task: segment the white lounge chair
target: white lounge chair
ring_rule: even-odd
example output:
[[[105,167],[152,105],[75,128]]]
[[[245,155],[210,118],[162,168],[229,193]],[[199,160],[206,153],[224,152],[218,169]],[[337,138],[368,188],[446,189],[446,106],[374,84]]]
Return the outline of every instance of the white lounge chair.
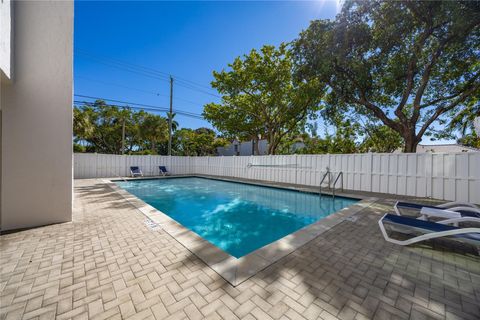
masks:
[[[472,227],[461,228],[456,226],[450,225],[460,222],[478,221],[478,218],[464,217],[443,220],[439,222],[426,221],[408,217],[391,214],[385,214],[378,222],[381,231],[385,240],[398,245],[409,245],[431,239],[446,237],[450,237],[455,240],[475,245],[476,246],[480,246],[480,228]],[[406,240],[400,240],[391,238],[386,231],[386,225],[390,226],[390,228],[398,232],[405,233],[418,233],[421,234]]]

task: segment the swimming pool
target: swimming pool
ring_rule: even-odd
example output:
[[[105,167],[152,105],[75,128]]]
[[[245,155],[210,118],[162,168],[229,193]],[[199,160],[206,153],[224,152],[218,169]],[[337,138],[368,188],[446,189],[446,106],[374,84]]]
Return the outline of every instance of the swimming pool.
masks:
[[[324,196],[283,189],[196,177],[182,177],[162,179],[118,181],[114,182],[119,186],[170,217],[208,241],[233,256],[239,258],[290,234],[359,201],[349,198]]]

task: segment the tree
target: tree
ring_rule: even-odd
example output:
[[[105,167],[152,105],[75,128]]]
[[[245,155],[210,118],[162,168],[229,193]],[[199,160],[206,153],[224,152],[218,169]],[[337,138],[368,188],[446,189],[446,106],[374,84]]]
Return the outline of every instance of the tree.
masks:
[[[91,148],[86,148],[95,152],[118,154],[122,153],[122,128],[124,120],[126,125],[127,141],[132,142],[130,136],[134,134],[135,128],[132,127],[132,113],[129,109],[122,111],[118,107],[107,105],[103,100],[97,100],[91,105],[80,107],[76,107],[74,111],[74,134],[76,142],[84,142]]]
[[[158,115],[151,114],[149,113],[145,113],[139,124],[139,129],[141,137],[145,144],[147,149],[150,149],[152,154],[158,154],[158,148],[161,143],[168,143],[168,120]]]
[[[212,129],[206,128],[199,128],[195,130],[191,129],[183,128],[177,131],[176,131],[173,137],[173,141],[175,146],[176,154],[184,156],[203,156],[216,155],[216,151],[217,147],[224,146],[229,142],[222,138],[217,138],[215,133]]]
[[[148,113],[142,110],[138,111],[107,104],[100,99],[91,104],[74,108],[74,152],[95,152],[111,154],[119,154],[123,151],[128,154],[166,154],[168,145],[168,119],[159,115]],[[179,155],[197,156],[216,155],[216,147],[224,146],[229,142],[225,139],[217,137],[215,131],[209,128],[187,129],[175,130],[179,127],[177,121],[172,121],[173,137],[173,150]],[[122,147],[122,137],[125,130],[125,143]]]
[[[473,98],[468,105],[457,113],[450,112],[450,120],[445,130],[439,131],[432,134],[435,139],[456,139],[459,144],[471,147],[480,148],[480,138],[474,128],[474,122],[475,118],[480,117],[480,97]]]
[[[81,109],[76,107],[73,111],[73,132],[75,136],[82,139],[86,139],[92,135],[95,128],[91,118],[91,112],[86,111],[85,109]]]
[[[405,152],[414,152],[423,135],[431,129],[434,122],[443,120],[450,112],[458,112],[476,96],[480,95],[480,2],[432,1],[368,1],[352,0],[346,2],[335,21],[316,20],[312,22],[308,29],[302,32],[294,45],[297,76],[304,81],[318,80],[328,86],[327,108],[334,108],[338,113],[353,112],[367,117],[376,118],[403,137]]]
[[[368,152],[389,153],[393,152],[401,148],[403,144],[403,140],[399,133],[384,125],[366,124],[363,128],[365,134],[365,138],[359,146],[359,152]]]
[[[306,154],[345,154],[358,152],[356,140],[357,138],[358,126],[348,121],[337,123],[334,134],[325,131],[324,137],[320,137],[316,135],[312,136],[305,134],[303,137],[303,141],[304,147],[295,151],[295,153]]]
[[[148,113],[142,110],[135,112],[128,108],[122,108],[112,105],[107,105],[103,100],[97,100],[93,104],[74,108],[74,123],[73,128],[75,147],[75,151],[79,152],[86,151],[112,154],[131,153],[144,153],[157,154],[159,149],[159,145],[167,139],[167,124],[166,119],[158,115]],[[80,143],[85,144],[82,148]]]
[[[211,84],[222,96],[222,103],[212,103],[205,105],[203,115],[218,130],[225,135],[241,139],[252,139],[258,142],[259,137],[265,137],[268,141],[268,154],[275,154],[279,146],[287,135],[305,125],[307,119],[314,116],[320,101],[322,88],[316,80],[305,82],[296,80],[293,76],[293,65],[290,52],[285,44],[281,44],[278,48],[271,46],[265,46],[259,51],[254,49],[247,55],[235,59],[233,63],[228,65],[231,70],[212,73],[215,79]]]

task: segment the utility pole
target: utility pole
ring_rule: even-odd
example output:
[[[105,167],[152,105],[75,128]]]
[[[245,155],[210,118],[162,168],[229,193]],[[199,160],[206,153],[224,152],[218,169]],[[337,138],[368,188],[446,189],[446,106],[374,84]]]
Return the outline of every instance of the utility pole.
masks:
[[[170,76],[170,110],[168,116],[169,131],[168,150],[168,155],[171,156],[172,148],[172,126],[173,106],[173,78],[174,77]]]

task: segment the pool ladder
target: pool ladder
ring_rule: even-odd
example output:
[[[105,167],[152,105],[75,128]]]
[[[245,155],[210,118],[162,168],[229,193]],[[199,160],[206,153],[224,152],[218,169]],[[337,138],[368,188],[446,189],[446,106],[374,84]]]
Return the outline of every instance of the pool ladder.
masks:
[[[341,190],[343,193],[343,171],[340,171],[336,177],[333,183],[333,188],[331,185],[332,174],[328,167],[327,166],[327,170],[324,174],[319,185],[319,195],[322,196],[322,185],[327,177],[328,177],[328,189],[332,190],[333,199],[334,197],[335,199],[335,195],[336,185],[337,183],[340,179],[341,185]]]

